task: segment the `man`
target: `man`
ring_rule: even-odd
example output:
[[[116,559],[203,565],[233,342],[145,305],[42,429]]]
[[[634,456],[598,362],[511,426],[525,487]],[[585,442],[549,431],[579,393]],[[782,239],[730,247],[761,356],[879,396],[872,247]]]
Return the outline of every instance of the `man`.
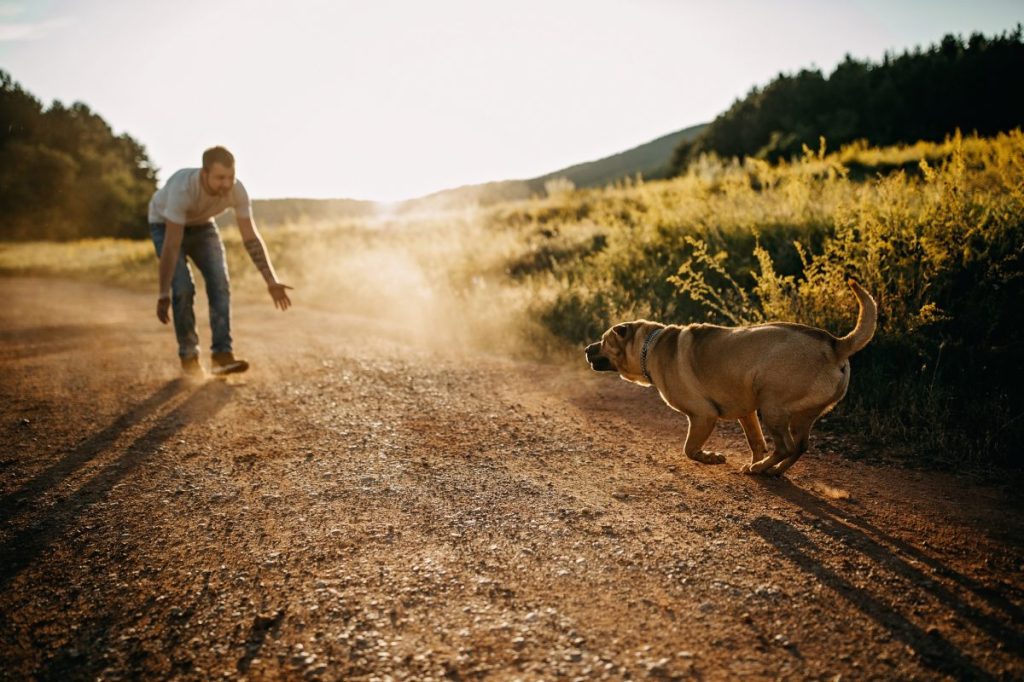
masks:
[[[230,328],[230,299],[229,282],[223,244],[213,218],[229,208],[234,208],[243,243],[253,262],[261,272],[276,307],[284,311],[292,304],[286,290],[293,288],[279,282],[262,239],[252,218],[251,202],[242,183],[235,180],[235,158],[226,148],[218,146],[204,151],[202,169],[180,169],[154,194],[149,205],[149,219],[152,237],[159,257],[159,294],[156,313],[161,323],[168,324],[168,309],[172,310],[182,368],[187,375],[202,376],[203,370],[199,363],[199,346],[194,309],[195,285],[186,256],[198,267],[206,283],[212,338],[211,372],[217,376],[246,371],[249,366],[245,360],[234,358]]]

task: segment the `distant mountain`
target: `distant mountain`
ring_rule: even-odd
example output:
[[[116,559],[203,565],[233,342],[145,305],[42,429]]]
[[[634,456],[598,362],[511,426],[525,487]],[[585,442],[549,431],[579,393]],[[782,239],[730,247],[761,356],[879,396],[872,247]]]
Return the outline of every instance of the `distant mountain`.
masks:
[[[579,164],[527,181],[542,188],[545,182],[556,178],[563,177],[573,182],[576,187],[602,187],[628,177],[634,177],[639,173],[646,181],[668,177],[673,153],[680,143],[694,139],[703,132],[708,124],[700,124],[664,136],[626,151],[594,161]]]
[[[253,199],[253,210],[260,224],[283,224],[302,221],[332,220],[337,218],[364,217],[372,215],[376,212],[377,204],[371,201],[348,199],[315,199],[284,198],[280,199]]]
[[[604,158],[567,167],[532,179],[499,181],[450,189],[402,202],[398,206],[399,211],[452,208],[468,204],[487,205],[545,194],[545,184],[560,177],[570,181],[577,187],[602,187],[627,178],[633,178],[640,175],[647,180],[669,177],[674,150],[681,144],[694,139],[703,132],[708,124],[700,124],[671,133],[631,149]]]

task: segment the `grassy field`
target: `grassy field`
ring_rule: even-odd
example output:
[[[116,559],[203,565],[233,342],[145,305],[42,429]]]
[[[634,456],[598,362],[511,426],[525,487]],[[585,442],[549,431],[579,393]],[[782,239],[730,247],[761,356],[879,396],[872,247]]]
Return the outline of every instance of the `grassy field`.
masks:
[[[297,287],[296,301],[366,315],[394,317],[412,330],[439,323],[464,329],[466,341],[510,352],[574,352],[616,321],[642,317],[668,322],[711,321],[730,324],[776,319],[799,321],[843,334],[852,326],[857,309],[844,280],[855,276],[880,302],[880,324],[876,339],[854,359],[853,383],[837,419],[889,451],[902,451],[928,465],[1020,466],[1024,419],[1019,312],[1024,280],[1024,135],[1019,131],[989,139],[955,136],[944,142],[878,149],[857,144],[837,151],[807,150],[803,160],[773,166],[749,159],[742,163],[703,158],[681,178],[576,191],[478,209],[273,226],[264,231],[281,278]],[[39,243],[0,245],[0,273],[72,276],[155,290],[156,261],[149,242],[93,240],[67,244]],[[224,229],[234,287],[239,296],[264,296],[256,270],[246,261],[235,229]]]
[[[519,227],[532,247],[513,264],[513,277],[546,283],[539,289],[556,293],[536,311],[556,335],[577,342],[594,338],[615,321],[641,317],[674,322],[709,321],[731,324],[776,319],[798,321],[842,334],[853,326],[857,309],[844,281],[855,276],[880,302],[880,327],[874,342],[854,360],[853,383],[839,420],[891,449],[905,447],[929,463],[1019,466],[1024,407],[1019,316],[1024,277],[1024,136],[1019,131],[992,139],[954,137],[942,143],[883,149],[859,145],[832,153],[808,150],[799,162],[774,166],[749,159],[741,165],[705,158],[683,177],[667,182],[625,186],[600,192],[577,192],[555,201],[507,207],[491,216],[497,228]]]

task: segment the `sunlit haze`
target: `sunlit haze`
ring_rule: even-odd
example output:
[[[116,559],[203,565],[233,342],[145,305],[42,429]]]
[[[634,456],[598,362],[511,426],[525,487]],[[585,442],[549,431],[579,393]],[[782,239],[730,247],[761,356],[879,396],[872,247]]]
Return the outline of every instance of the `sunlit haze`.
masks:
[[[624,150],[685,127],[709,121],[752,88],[780,73],[814,65],[828,71],[846,55],[879,60],[885,53],[935,43],[944,33],[1002,33],[1024,20],[1024,3],[1014,0],[966,2],[884,1],[699,2],[578,0],[347,2],[297,0],[287,3],[242,1],[143,3],[120,0],[18,0],[0,3],[0,67],[45,103],[84,101],[119,133],[126,132],[144,144],[163,181],[179,167],[198,166],[203,148],[219,143],[231,148],[238,160],[238,174],[254,197],[346,197],[390,201],[466,184],[534,176]]]

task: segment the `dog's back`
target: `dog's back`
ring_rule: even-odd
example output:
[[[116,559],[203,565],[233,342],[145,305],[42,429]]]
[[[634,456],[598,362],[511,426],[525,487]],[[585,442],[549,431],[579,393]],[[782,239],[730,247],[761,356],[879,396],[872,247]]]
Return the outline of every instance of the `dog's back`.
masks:
[[[696,323],[683,328],[682,333],[689,337],[688,363],[710,401],[720,406],[722,416],[770,406],[790,412],[829,408],[844,396],[850,377],[848,358],[867,344],[875,330],[877,310],[874,300],[852,280],[850,285],[859,301],[858,323],[845,337],[837,337],[822,329],[792,322],[776,322],[736,328]]]

